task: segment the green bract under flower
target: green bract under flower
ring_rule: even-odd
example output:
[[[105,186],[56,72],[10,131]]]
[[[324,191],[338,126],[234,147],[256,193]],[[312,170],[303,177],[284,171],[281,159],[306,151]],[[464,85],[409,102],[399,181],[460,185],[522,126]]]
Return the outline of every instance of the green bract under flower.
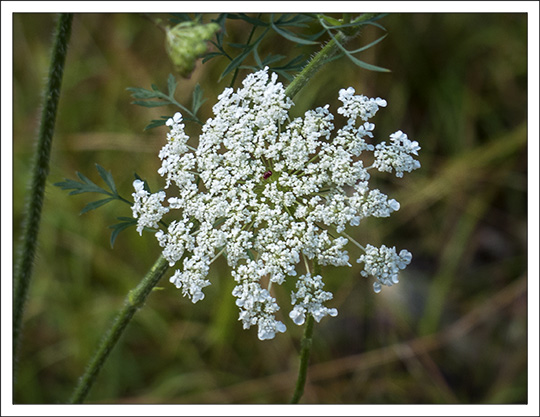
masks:
[[[370,170],[394,172],[398,177],[421,166],[412,156],[421,148],[400,131],[391,135],[391,144],[370,145],[375,125],[367,121],[388,103],[382,99],[355,95],[352,88],[340,90],[338,99],[344,103],[337,111],[348,119],[348,124],[336,131],[328,105],[307,111],[304,116],[289,121],[288,111],[293,104],[275,74],[269,75],[266,68],[248,76],[236,92],[229,88],[223,92],[213,110],[215,116],[204,124],[196,149],[189,146],[180,112],[166,122],[169,127],[168,141],[159,154],[163,164],[157,172],[166,179],[166,189],[173,183],[179,190],[178,196],[169,197],[164,208],[165,192],[149,194],[138,179],[135,183],[133,214],[138,220],[138,230],[141,234],[144,227],[157,228],[161,217],[168,211],[179,213],[166,230],[157,230],[156,237],[163,250],[163,255],[173,267],[185,256],[170,280],[195,303],[204,298],[203,288],[210,285],[207,275],[211,264],[220,254],[225,255],[237,285],[233,291],[245,329],[257,324],[259,339],[272,339],[276,333],[285,331],[285,325],[274,317],[279,308],[268,287],[295,276],[297,291],[291,295],[293,307],[290,316],[296,324],[303,324],[306,314],[311,314],[318,321],[327,315],[337,316],[337,310],[322,305],[332,299],[332,294],[322,290],[324,284],[320,275],[312,276],[309,266],[310,259],[321,265],[350,266],[346,245],[352,240],[344,231],[347,226],[357,226],[366,216],[386,217],[399,208],[399,203],[378,190],[369,188]],[[365,253],[358,259],[366,265],[363,274],[375,277],[374,289],[378,292],[382,286],[397,283],[397,272],[411,262],[412,255],[404,249],[398,254],[383,246],[380,251],[370,245],[366,249],[353,241]],[[365,167],[361,155],[372,151],[376,161],[369,167]],[[269,285],[263,289],[263,278],[268,278]]]

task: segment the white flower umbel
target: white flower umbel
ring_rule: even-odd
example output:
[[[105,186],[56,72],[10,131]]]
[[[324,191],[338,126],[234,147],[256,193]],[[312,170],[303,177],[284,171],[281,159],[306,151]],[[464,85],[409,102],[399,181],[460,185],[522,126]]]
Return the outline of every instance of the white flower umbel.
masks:
[[[154,228],[159,228],[158,223],[161,219],[169,210],[169,208],[163,206],[162,203],[166,196],[165,192],[161,191],[152,195],[144,189],[144,182],[140,180],[135,180],[133,184],[135,191],[132,195],[134,199],[134,203],[132,206],[133,217],[138,219],[137,226],[137,231],[141,236],[143,230],[145,227]]]
[[[411,156],[412,154],[417,156],[420,148],[417,141],[410,141],[405,133],[398,131],[389,136],[392,142],[388,145],[384,142],[377,145],[374,154],[376,159],[373,166],[382,172],[390,172],[394,169],[397,177],[403,177],[403,172],[410,172],[420,167],[420,163]]]
[[[322,290],[324,284],[320,275],[313,276],[309,273],[298,278],[297,283],[297,291],[292,293],[292,303],[295,308],[288,314],[295,324],[301,325],[305,322],[306,314],[311,314],[318,323],[326,315],[335,316],[338,314],[337,309],[333,308],[329,309],[321,304],[332,299],[333,297],[332,293],[328,292]]]
[[[399,203],[378,190],[369,188],[370,169],[390,172],[394,170],[398,177],[421,166],[411,155],[417,155],[418,142],[411,142],[401,130],[393,134],[390,143],[373,144],[375,124],[367,121],[388,103],[380,98],[372,99],[355,93],[353,87],[339,91],[339,100],[344,103],[336,111],[348,119],[346,125],[335,131],[329,105],[306,111],[303,116],[290,120],[288,113],[294,102],[286,96],[284,86],[266,69],[248,75],[238,91],[226,88],[213,108],[214,116],[204,124],[198,142],[191,147],[180,112],[165,123],[170,128],[166,144],[159,154],[162,163],[158,173],[165,178],[165,190],[173,185],[179,194],[169,197],[164,207],[165,193],[148,194],[141,181],[135,181],[133,214],[138,220],[137,230],[141,233],[145,227],[158,228],[163,215],[169,211],[179,213],[167,226],[156,232],[156,237],[163,250],[163,255],[172,266],[180,263],[170,281],[195,303],[204,298],[203,288],[209,285],[208,272],[213,261],[222,254],[226,257],[237,285],[233,291],[245,329],[257,324],[259,339],[272,339],[276,333],[285,331],[285,325],[275,317],[280,307],[271,293],[271,285],[280,285],[291,276],[295,277],[297,290],[291,296],[293,307],[290,316],[295,324],[302,324],[309,313],[318,321],[325,316],[337,316],[337,310],[323,306],[333,295],[322,290],[324,284],[320,275],[311,276],[309,262],[325,265],[350,266],[346,245],[353,239],[345,233],[345,228],[357,226],[367,217],[386,217],[399,208]],[[375,252],[369,244],[366,249],[352,241],[367,253],[359,259],[365,263],[363,275],[372,275],[376,280],[375,290],[397,282],[397,271],[410,262],[412,256],[404,250],[398,255],[384,247]],[[373,166],[365,167],[363,157],[367,152],[375,155]]]
[[[373,283],[374,290],[377,294],[381,291],[382,285],[391,286],[398,283],[398,273],[400,269],[404,269],[412,260],[412,254],[406,250],[402,250],[397,255],[395,247],[389,248],[384,245],[378,248],[368,244],[365,250],[365,254],[361,255],[357,262],[364,262],[364,270],[360,273],[364,276],[372,275],[377,281]]]

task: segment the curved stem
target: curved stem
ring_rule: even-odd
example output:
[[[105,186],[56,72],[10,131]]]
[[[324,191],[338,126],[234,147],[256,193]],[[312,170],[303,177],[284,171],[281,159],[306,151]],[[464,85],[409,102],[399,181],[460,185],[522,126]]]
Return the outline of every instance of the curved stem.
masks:
[[[169,263],[161,255],[137,287],[130,291],[127,296],[123,307],[118,313],[111,327],[104,336],[74,391],[70,400],[72,404],[83,402],[108,356],[134,315],[138,309],[142,307],[147,297],[152,290],[169,267]]]
[[[59,98],[60,94],[68,43],[70,38],[73,14],[60,14],[54,39],[48,78],[43,107],[32,175],[30,198],[27,204],[21,248],[16,261],[14,279],[13,312],[13,362],[15,366],[22,328],[22,319],[32,273],[33,265],[38,237],[46,181],[49,171],[49,163]]]

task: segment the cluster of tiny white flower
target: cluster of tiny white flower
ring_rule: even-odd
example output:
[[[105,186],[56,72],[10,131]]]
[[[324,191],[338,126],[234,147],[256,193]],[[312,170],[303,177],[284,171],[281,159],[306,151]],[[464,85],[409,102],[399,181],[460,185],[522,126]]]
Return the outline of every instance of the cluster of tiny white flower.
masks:
[[[400,269],[404,269],[412,260],[412,254],[406,250],[402,250],[397,255],[395,247],[389,248],[384,245],[378,248],[368,244],[365,249],[365,254],[361,255],[357,262],[364,263],[364,269],[361,273],[362,276],[371,276],[375,277],[377,281],[373,283],[374,290],[377,294],[381,291],[382,285],[391,286],[398,283],[398,273]]]
[[[182,265],[170,279],[194,303],[204,298],[203,288],[211,284],[207,278],[210,265],[219,255],[224,254],[237,284],[234,291],[244,328],[257,324],[259,339],[272,339],[277,332],[285,332],[285,325],[274,317],[279,307],[269,290],[272,284],[282,284],[286,278],[297,275],[297,266],[303,258],[307,266],[310,260],[321,265],[350,266],[346,245],[351,241],[366,252],[358,260],[366,265],[362,275],[373,275],[376,280],[374,290],[397,282],[397,271],[410,263],[412,255],[403,249],[398,256],[394,249],[363,247],[345,233],[346,226],[357,226],[366,216],[386,217],[399,208],[399,202],[368,186],[370,168],[395,173],[399,177],[421,165],[410,154],[417,155],[419,146],[400,131],[390,135],[391,143],[370,144],[365,140],[373,137],[374,124],[367,121],[387,102],[380,98],[372,99],[355,93],[353,87],[339,91],[339,100],[344,103],[337,111],[349,120],[331,139],[334,127],[328,105],[312,110],[291,121],[287,114],[293,103],[275,74],[269,75],[267,68],[248,76],[236,92],[227,87],[212,110],[215,116],[205,123],[196,148],[189,145],[180,112],[166,122],[170,129],[167,142],[159,154],[162,164],[158,172],[166,181],[166,189],[173,183],[179,190],[178,197],[168,198],[168,207],[163,206],[165,193],[148,194],[140,180],[135,181],[133,216],[138,219],[139,234],[145,227],[157,228],[162,216],[169,211],[178,210],[178,217],[156,235],[164,256],[172,267],[183,258]],[[293,307],[289,317],[297,324],[303,324],[308,313],[318,321],[327,315],[336,316],[338,310],[322,306],[333,294],[324,291],[321,275],[312,276],[309,269],[296,279],[296,290],[291,296]],[[375,159],[371,167],[365,167],[360,155],[366,151],[372,151]],[[365,122],[357,126],[357,118]],[[263,288],[262,282],[268,282],[267,288]]]
[[[294,307],[289,315],[295,324],[302,325],[305,321],[306,313],[311,314],[318,323],[326,315],[336,316],[338,312],[335,308],[330,309],[322,305],[322,303],[331,300],[333,297],[332,293],[321,290],[324,284],[320,275],[312,277],[309,272],[305,275],[300,277],[297,282],[297,292],[293,292],[291,297]]]

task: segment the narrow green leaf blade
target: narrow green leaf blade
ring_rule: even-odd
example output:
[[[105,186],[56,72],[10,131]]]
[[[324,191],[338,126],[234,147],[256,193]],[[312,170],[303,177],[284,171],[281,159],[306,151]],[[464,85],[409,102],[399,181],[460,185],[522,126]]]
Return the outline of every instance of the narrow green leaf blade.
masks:
[[[348,50],[349,54],[353,54],[361,52],[370,48],[378,43],[384,39],[389,35],[387,34],[386,34],[382,36],[369,44],[355,50]]]
[[[298,37],[297,35],[289,31],[284,29],[280,29],[279,27],[272,22],[271,26],[275,32],[282,36],[283,37],[293,42],[294,42],[305,45],[315,45],[319,43],[317,42]]]
[[[54,183],[54,185],[59,187],[63,190],[74,190],[69,193],[69,195],[73,195],[88,192],[85,188],[85,184],[69,179],[64,180],[66,181]]]
[[[132,87],[128,87],[127,90],[130,91],[133,98],[142,99],[147,99],[154,98],[158,97],[154,91],[147,90],[142,88]]]
[[[110,240],[111,247],[114,247],[114,244],[120,232],[128,228],[129,227],[134,226],[137,224],[137,220],[132,218],[121,217],[117,218],[122,221],[119,223],[109,226],[109,228],[113,229]]]
[[[81,215],[85,213],[95,209],[115,199],[111,197],[109,198],[103,199],[88,203],[81,211],[80,213]]]
[[[169,97],[173,97],[176,90],[177,84],[175,77],[171,74],[169,74],[168,79],[167,86],[168,84],[168,93]]]
[[[110,171],[106,171],[103,167],[96,163],[96,167],[100,176],[105,182],[112,192],[116,195],[118,195],[114,181],[114,180]]]
[[[376,66],[371,64],[369,64],[356,58],[352,55],[348,53],[346,53],[346,54],[351,61],[357,65],[361,67],[371,71],[382,72],[391,72],[390,70],[385,68]]]
[[[161,119],[155,119],[150,122],[144,129],[144,131],[154,128],[162,126],[164,126],[169,117],[165,117],[161,116],[163,118]]]
[[[243,60],[248,56],[252,49],[251,47],[245,50],[242,53],[232,60],[222,73],[220,77],[220,81],[221,80],[228,74],[239,66],[240,66]]]
[[[202,63],[205,63],[213,58],[220,56],[224,56],[225,54],[221,52],[210,52],[205,55],[202,60]]]
[[[76,172],[77,176],[81,179],[82,183],[78,183],[80,184],[77,188],[81,189],[82,191],[80,192],[92,192],[101,193],[105,194],[110,195],[110,193],[101,187],[96,184],[83,174],[79,172]],[[75,181],[72,182],[76,183]]]
[[[388,69],[370,64],[364,62],[353,56],[336,38],[330,30],[329,33],[332,38],[336,43],[336,44],[347,57],[354,63],[358,66],[364,68],[368,70],[379,72],[391,72]],[[321,19],[321,22],[324,26],[324,23]]]
[[[202,105],[206,100],[203,96],[203,91],[200,85],[197,83],[192,94],[192,108],[191,113],[195,116]]]

